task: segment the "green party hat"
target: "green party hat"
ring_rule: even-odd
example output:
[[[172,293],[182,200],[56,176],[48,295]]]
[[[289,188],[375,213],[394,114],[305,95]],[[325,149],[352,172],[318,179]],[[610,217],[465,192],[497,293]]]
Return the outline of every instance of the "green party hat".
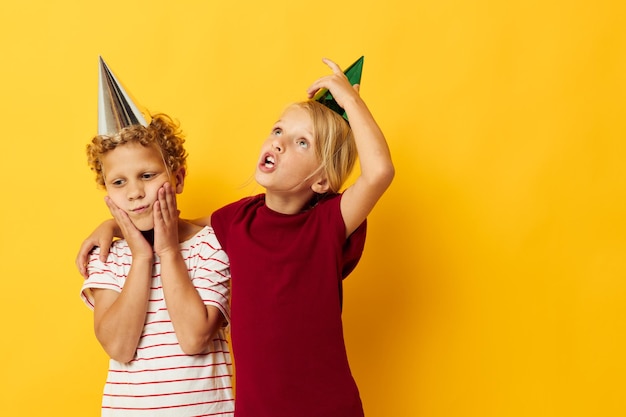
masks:
[[[315,100],[326,106],[340,115],[348,122],[348,117],[344,109],[340,107],[330,92],[326,89],[319,90],[312,99]],[[359,84],[361,80],[362,71],[364,59],[362,55],[360,58],[347,68],[344,72],[351,85]]]

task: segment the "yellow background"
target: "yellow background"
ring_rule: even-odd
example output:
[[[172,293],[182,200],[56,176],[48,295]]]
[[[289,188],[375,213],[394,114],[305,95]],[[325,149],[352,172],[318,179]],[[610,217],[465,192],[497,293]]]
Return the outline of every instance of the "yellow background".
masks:
[[[109,216],[84,157],[84,146],[97,129],[97,55],[104,59],[142,105],[178,118],[187,134],[190,166],[187,187],[179,203],[186,217],[199,217],[236,198],[261,191],[250,183],[260,143],[286,103],[304,98],[308,83],[329,72],[320,59],[326,55],[345,67],[363,53],[366,58],[361,92],[388,138],[397,170],[396,180],[370,216],[369,238],[362,262],[346,283],[344,317],[349,356],[368,416],[626,416],[626,56],[625,7],[621,1],[510,0],[330,1],[121,1],[40,1],[3,3],[0,19],[1,210],[0,315],[2,319],[0,416],[97,416],[108,361],[92,333],[92,315],[78,297],[81,279],[72,263],[80,242],[95,225]]]

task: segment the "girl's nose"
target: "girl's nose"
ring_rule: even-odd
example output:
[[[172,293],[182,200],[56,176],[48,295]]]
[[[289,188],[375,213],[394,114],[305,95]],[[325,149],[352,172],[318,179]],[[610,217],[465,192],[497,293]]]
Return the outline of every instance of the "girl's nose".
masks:
[[[276,140],[274,140],[272,144],[273,149],[280,154],[284,149],[280,141]]]

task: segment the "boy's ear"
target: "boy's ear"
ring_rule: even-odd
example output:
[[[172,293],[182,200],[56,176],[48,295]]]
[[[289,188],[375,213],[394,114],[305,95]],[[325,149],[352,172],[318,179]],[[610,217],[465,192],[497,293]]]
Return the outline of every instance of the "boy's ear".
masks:
[[[323,177],[314,182],[311,187],[314,192],[318,194],[324,194],[328,191],[329,187],[329,183],[326,177]]]
[[[182,168],[179,168],[175,175],[175,190],[176,194],[178,194],[182,193],[184,186],[184,181],[186,173],[186,171],[184,167],[180,167]]]

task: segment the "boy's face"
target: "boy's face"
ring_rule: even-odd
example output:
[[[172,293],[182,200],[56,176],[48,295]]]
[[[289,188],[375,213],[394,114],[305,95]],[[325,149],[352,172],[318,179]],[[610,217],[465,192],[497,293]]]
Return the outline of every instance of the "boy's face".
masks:
[[[184,168],[179,169],[179,173],[173,173],[170,179],[161,154],[155,146],[145,147],[138,143],[131,142],[119,146],[103,155],[101,159],[106,189],[109,196],[117,206],[128,214],[130,219],[137,228],[142,231],[149,230],[154,227],[153,216],[153,205],[157,198],[157,193],[163,184],[170,181],[177,193],[182,192],[182,181],[184,177]]]

